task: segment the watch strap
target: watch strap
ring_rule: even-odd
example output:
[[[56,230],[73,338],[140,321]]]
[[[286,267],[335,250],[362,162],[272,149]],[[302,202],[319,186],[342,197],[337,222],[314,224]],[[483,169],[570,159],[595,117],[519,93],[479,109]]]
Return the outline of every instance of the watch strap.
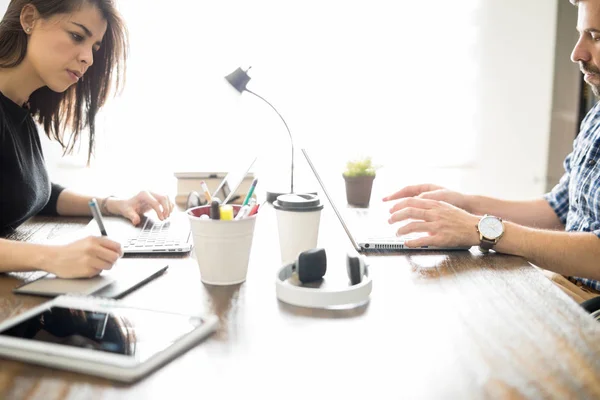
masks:
[[[480,241],[480,243],[479,247],[482,252],[489,252],[489,250],[493,248],[497,241],[495,240],[490,240],[486,238],[482,237]]]

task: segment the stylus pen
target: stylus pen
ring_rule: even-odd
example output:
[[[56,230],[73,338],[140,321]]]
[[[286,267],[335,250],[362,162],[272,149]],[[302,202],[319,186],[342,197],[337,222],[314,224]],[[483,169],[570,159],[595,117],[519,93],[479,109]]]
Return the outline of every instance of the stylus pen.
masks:
[[[98,204],[96,198],[94,198],[89,201],[89,205],[92,215],[98,226],[102,235],[107,237],[107,233],[104,226],[100,210],[99,209]]]

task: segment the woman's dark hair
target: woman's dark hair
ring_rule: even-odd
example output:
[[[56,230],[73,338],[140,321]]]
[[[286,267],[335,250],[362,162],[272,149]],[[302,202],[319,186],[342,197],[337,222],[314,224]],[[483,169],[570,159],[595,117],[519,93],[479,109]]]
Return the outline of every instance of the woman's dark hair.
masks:
[[[126,27],[112,0],[11,0],[4,17],[0,23],[0,68],[10,68],[19,65],[25,57],[27,48],[28,38],[20,22],[20,17],[23,7],[30,4],[36,8],[41,18],[47,19],[56,14],[68,14],[76,11],[86,4],[96,6],[107,22],[107,29],[100,48],[94,55],[94,61],[77,85],[73,85],[63,92],[58,93],[45,86],[32,93],[29,99],[30,112],[44,128],[47,136],[51,139],[57,140],[61,145],[65,154],[72,153],[84,129],[89,127],[88,165],[94,150],[95,134],[95,118],[100,108],[105,104],[113,89],[118,93],[124,85],[125,67],[128,48]],[[65,139],[65,131],[70,131],[70,137]]]

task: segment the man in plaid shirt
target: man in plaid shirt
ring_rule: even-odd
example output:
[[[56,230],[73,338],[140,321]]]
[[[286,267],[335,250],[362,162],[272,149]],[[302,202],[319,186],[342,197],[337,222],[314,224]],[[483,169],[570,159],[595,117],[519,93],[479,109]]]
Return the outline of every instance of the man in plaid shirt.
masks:
[[[486,197],[461,194],[436,185],[427,184],[406,187],[384,199],[384,201],[400,200],[391,208],[389,224],[409,219],[413,221],[399,228],[398,235],[426,231],[429,235],[405,242],[408,247],[433,246],[471,246],[484,244],[477,227],[484,213],[502,218],[494,221],[496,230],[503,232],[500,237],[488,243],[488,248],[493,246],[497,252],[519,255],[536,265],[545,268],[544,272],[576,301],[581,302],[600,295],[600,103],[597,103],[582,122],[580,133],[575,140],[573,150],[564,161],[565,174],[551,192],[538,199],[523,201],[509,201]],[[578,8],[577,28],[579,37],[571,56],[573,62],[578,63],[586,81],[591,87],[596,96],[600,97],[600,0],[571,0]]]

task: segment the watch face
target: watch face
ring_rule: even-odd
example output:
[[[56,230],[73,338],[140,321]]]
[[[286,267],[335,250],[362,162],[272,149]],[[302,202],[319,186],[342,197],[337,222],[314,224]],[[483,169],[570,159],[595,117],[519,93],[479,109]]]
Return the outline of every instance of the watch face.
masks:
[[[488,216],[481,219],[479,223],[479,229],[481,233],[485,238],[490,239],[495,239],[502,235],[503,231],[503,224],[497,217]]]

